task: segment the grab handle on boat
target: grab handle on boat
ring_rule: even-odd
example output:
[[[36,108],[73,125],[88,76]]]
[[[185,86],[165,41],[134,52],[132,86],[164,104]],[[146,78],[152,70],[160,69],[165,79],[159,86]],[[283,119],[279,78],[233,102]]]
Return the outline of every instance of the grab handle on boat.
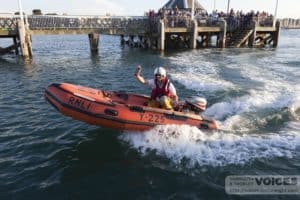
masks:
[[[118,111],[116,110],[109,109],[105,109],[104,112],[106,115],[117,116],[118,116]]]
[[[135,112],[139,112],[144,113],[145,112],[143,108],[144,107],[136,106],[129,106],[129,110]]]

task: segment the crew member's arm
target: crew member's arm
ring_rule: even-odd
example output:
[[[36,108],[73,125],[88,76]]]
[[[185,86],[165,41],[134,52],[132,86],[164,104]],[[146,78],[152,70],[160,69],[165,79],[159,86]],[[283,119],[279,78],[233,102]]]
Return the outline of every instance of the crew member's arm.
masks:
[[[137,65],[137,66],[134,76],[135,74],[136,79],[141,83],[144,84],[148,84],[148,81],[144,79],[141,75],[141,69],[142,69],[140,65]]]

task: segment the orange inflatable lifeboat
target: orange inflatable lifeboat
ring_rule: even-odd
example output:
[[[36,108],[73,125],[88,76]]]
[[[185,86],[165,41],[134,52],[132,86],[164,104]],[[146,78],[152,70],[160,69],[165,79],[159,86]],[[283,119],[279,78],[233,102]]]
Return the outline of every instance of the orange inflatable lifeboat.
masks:
[[[185,124],[203,129],[217,129],[217,123],[213,120],[205,118],[197,114],[185,111],[174,111],[157,108],[148,107],[147,104],[150,99],[150,97],[142,95],[131,94],[124,92],[106,91],[65,83],[57,84],[55,83],[48,86],[45,91],[45,97],[48,102],[60,112],[75,119],[94,125],[125,130],[143,131],[150,129],[157,125],[177,124],[180,125]]]

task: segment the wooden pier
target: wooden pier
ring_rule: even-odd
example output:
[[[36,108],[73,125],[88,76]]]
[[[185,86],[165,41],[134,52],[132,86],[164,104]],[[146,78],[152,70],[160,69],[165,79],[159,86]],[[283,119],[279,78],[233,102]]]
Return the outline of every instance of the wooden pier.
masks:
[[[268,19],[262,20],[254,17],[250,21],[242,23],[238,21],[233,22],[225,18],[214,19],[210,18],[197,18],[173,16],[163,17],[149,17],[145,16],[141,17],[120,17],[86,16],[61,16],[31,15],[22,21],[18,16],[4,17],[0,17],[0,38],[7,37],[12,38],[13,44],[8,47],[0,48],[0,54],[7,53],[14,51],[17,55],[21,51],[23,57],[28,58],[32,57],[31,42],[31,36],[39,34],[45,35],[48,34],[86,34],[89,38],[90,48],[92,52],[98,52],[99,38],[100,34],[119,35],[121,39],[121,44],[127,44],[132,47],[145,48],[153,49],[163,51],[169,49],[173,49],[184,48],[188,49],[203,48],[216,48],[269,47],[277,47],[279,38],[280,25],[280,21],[273,22],[273,19]]]
[[[209,47],[226,48],[259,47],[277,47],[279,38],[280,22],[278,21],[273,25],[273,21],[260,22],[254,18],[249,22],[241,24],[237,22],[232,24],[225,19],[221,19],[212,22],[210,19],[188,20],[183,21],[185,25],[177,25],[172,22],[179,19],[169,18],[160,21],[160,32],[160,39],[159,44],[164,44],[160,46],[160,50],[168,49],[173,47],[178,48],[182,47],[195,49],[196,48],[205,48]]]
[[[21,52],[21,53],[24,58],[31,58],[32,56],[31,36],[28,24],[26,21],[16,18],[0,18],[0,38],[12,38],[12,40],[13,44],[7,47],[0,47],[0,55],[10,53],[14,51],[17,56],[19,53],[19,48]]]

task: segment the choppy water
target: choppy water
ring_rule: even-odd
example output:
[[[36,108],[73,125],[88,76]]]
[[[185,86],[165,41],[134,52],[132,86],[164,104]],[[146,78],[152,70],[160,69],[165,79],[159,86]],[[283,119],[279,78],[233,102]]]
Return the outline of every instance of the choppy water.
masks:
[[[162,55],[155,52],[120,47],[118,37],[101,36],[99,55],[90,55],[87,36],[33,36],[34,60],[30,63],[26,63],[12,55],[3,56],[0,61],[0,199],[133,199],[298,199],[300,196],[230,196],[225,193],[224,187],[225,177],[229,175],[300,175],[300,32],[296,30],[283,30],[281,34],[280,45],[277,49],[207,49],[184,51],[167,52]],[[133,75],[136,64],[142,64],[144,77],[151,77],[155,66],[166,66],[181,98],[193,95],[203,95],[208,99],[209,105],[205,114],[220,121],[222,131],[207,132],[186,126],[162,126],[141,134],[125,132],[87,125],[61,115],[44,100],[43,93],[46,86],[54,82],[67,82],[111,90],[125,90],[131,92],[148,94],[147,90],[135,81]],[[12,41],[0,39],[0,46],[4,46]]]

